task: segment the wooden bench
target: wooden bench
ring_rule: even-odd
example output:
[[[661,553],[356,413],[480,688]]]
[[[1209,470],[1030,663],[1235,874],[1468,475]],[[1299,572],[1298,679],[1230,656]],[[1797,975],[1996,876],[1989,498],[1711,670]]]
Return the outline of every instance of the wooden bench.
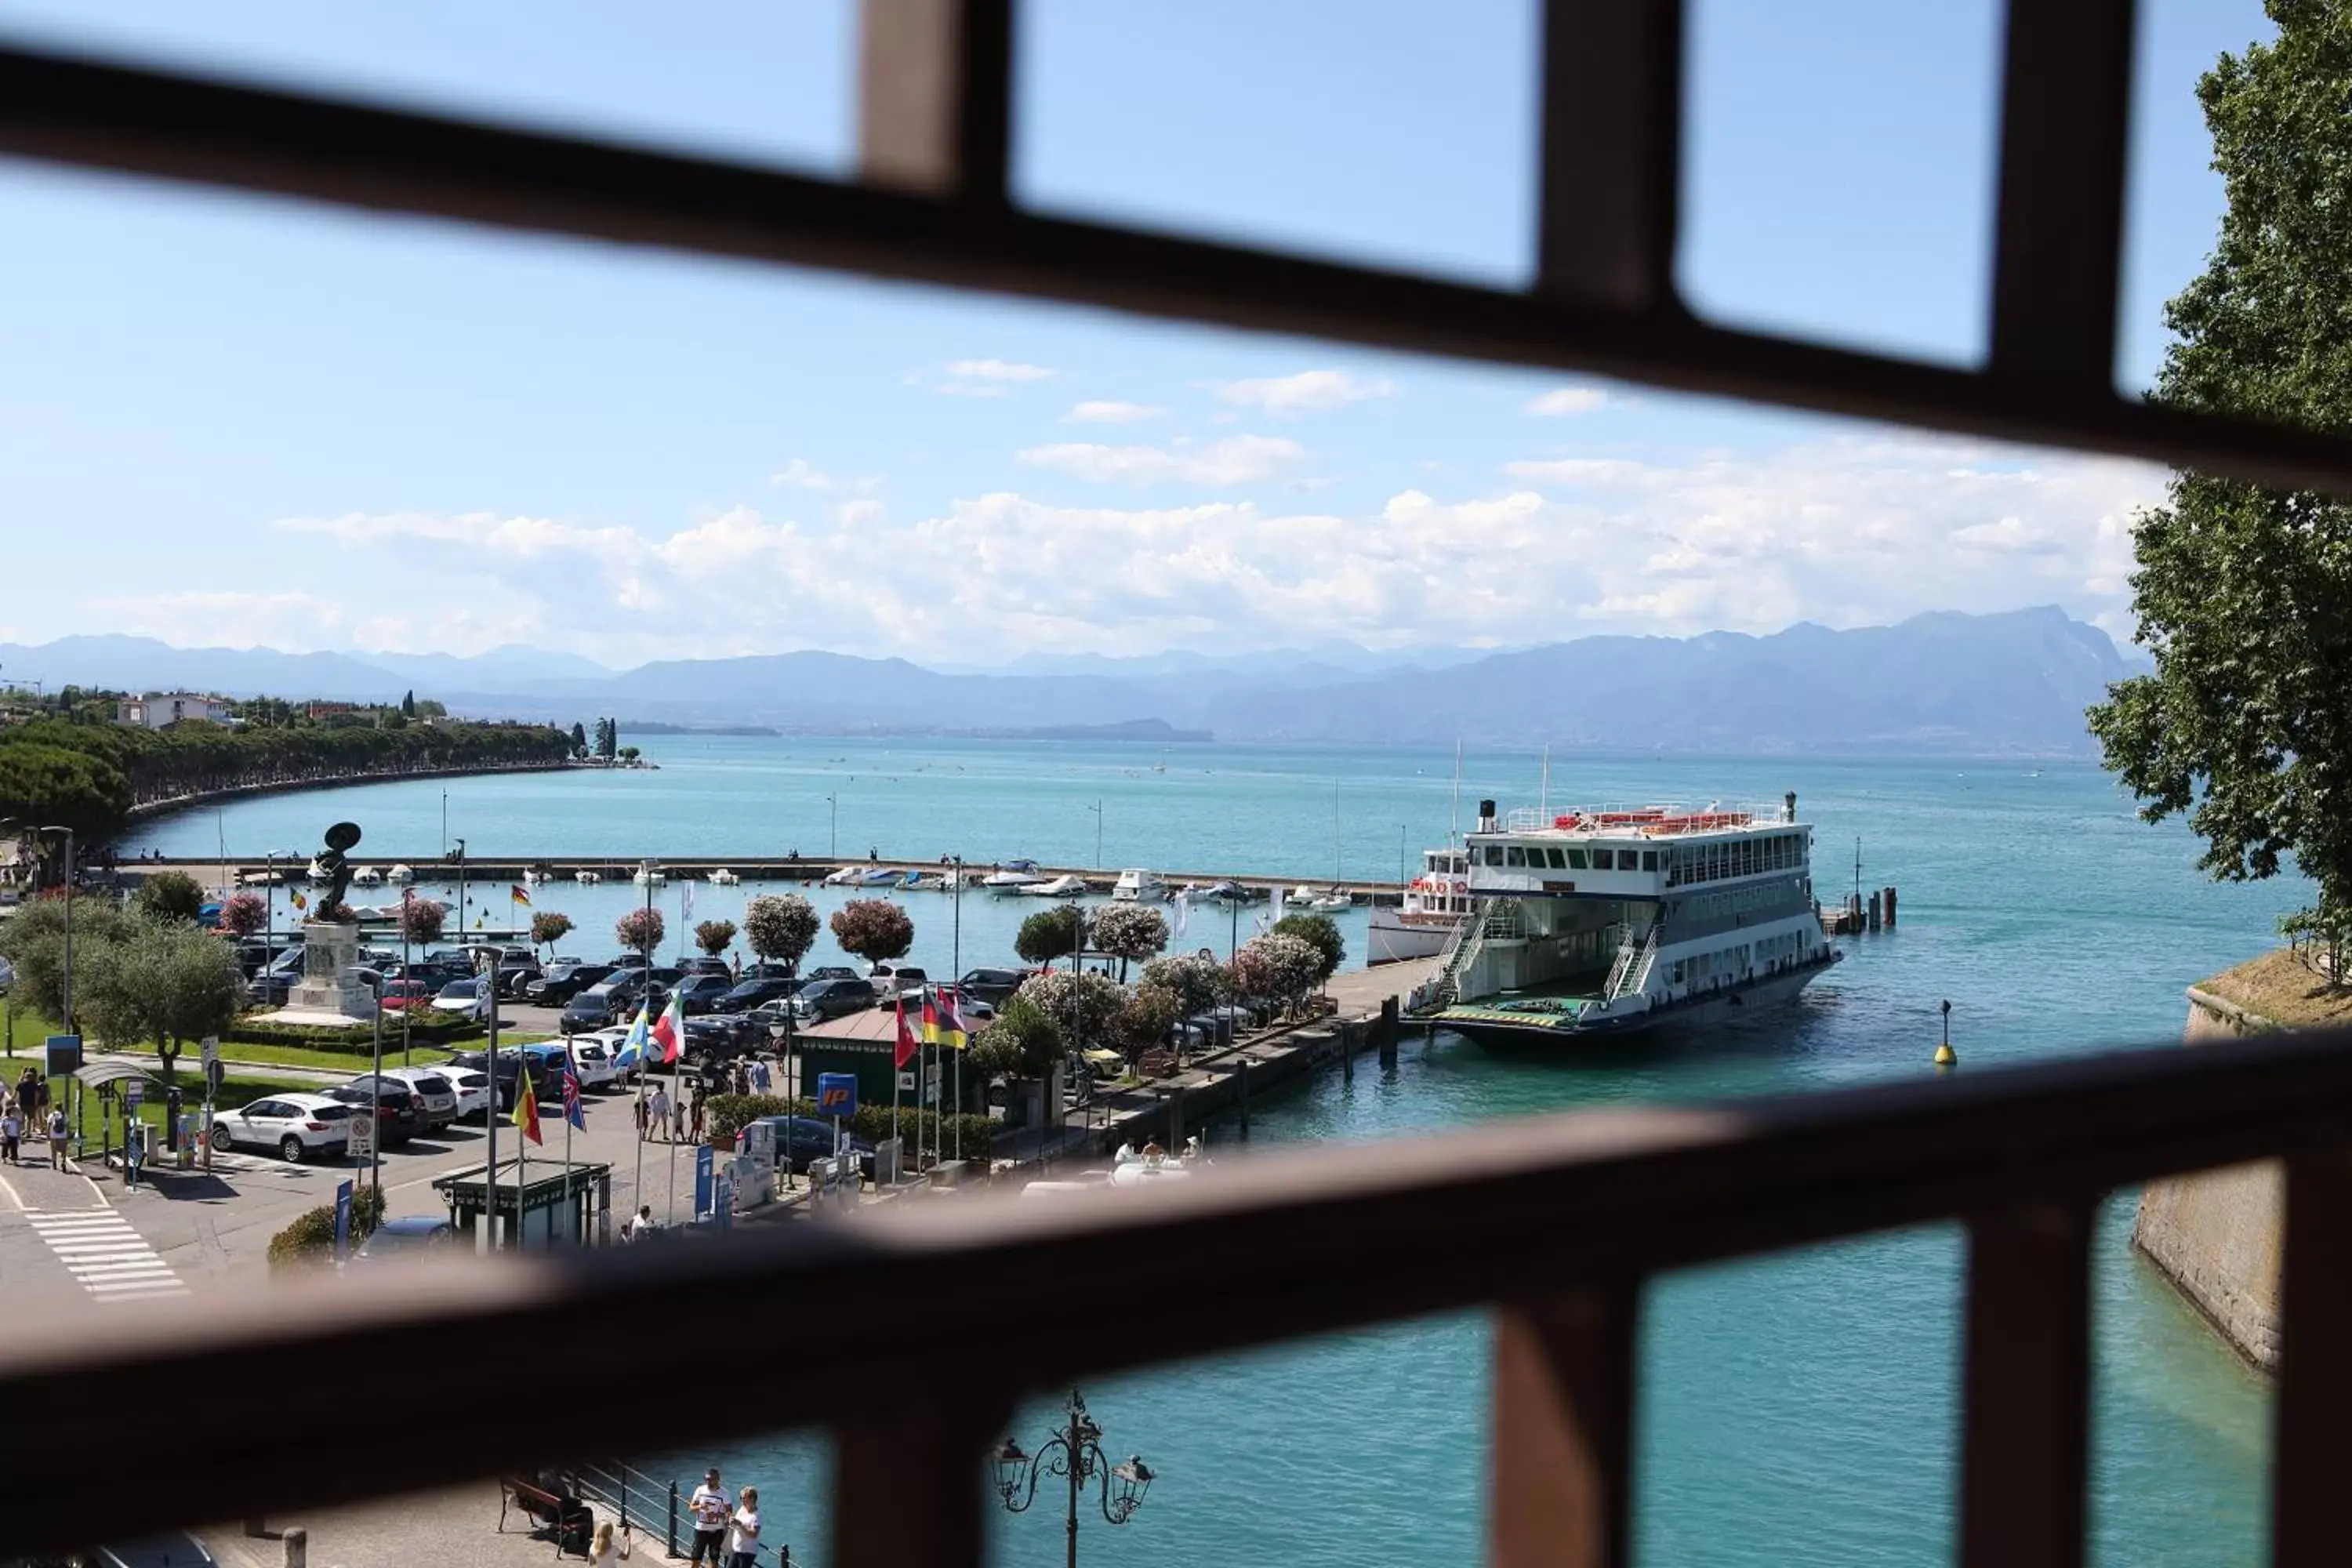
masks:
[[[509,1511],[518,1511],[532,1522],[532,1534],[544,1530],[551,1534],[556,1556],[560,1559],[569,1548],[585,1560],[593,1527],[592,1510],[578,1498],[565,1498],[549,1490],[537,1481],[516,1476],[500,1477],[500,1511],[498,1531],[506,1533]]]

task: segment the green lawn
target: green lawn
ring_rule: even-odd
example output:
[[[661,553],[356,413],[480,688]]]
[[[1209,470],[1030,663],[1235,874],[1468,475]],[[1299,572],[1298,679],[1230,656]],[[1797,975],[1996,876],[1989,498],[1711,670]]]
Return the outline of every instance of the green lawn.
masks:
[[[315,1068],[356,1072],[367,1071],[373,1062],[370,1054],[241,1043],[224,1043],[220,1051],[224,1062]],[[396,1037],[386,1037],[383,1058],[386,1066],[433,1066],[446,1060],[452,1053],[447,1048],[420,1044],[414,1047],[404,1062]],[[193,1048],[182,1057],[183,1066],[197,1059]]]

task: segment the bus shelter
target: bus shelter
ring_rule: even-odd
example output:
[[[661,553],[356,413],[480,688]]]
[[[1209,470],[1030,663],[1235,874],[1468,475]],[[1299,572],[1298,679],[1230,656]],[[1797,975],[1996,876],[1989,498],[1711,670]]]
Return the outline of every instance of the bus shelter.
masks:
[[[608,1163],[575,1163],[565,1165],[543,1163],[535,1176],[524,1163],[518,1181],[518,1162],[506,1161],[488,1171],[476,1166],[435,1178],[432,1184],[446,1204],[450,1222],[464,1235],[478,1235],[484,1215],[492,1217],[497,1247],[545,1250],[610,1241],[611,1167]]]

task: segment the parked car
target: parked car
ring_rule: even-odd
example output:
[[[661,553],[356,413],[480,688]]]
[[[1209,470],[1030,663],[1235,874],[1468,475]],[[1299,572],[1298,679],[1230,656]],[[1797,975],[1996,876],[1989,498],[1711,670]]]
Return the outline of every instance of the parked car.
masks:
[[[798,980],[796,965],[772,960],[761,960],[746,966],[741,972],[740,980],[764,979]]]
[[[631,951],[619,953],[608,962],[608,966],[614,969],[627,969],[643,970],[650,967],[650,962],[646,955],[637,952]]]
[[[558,1024],[562,1034],[569,1035],[607,1028],[626,1023],[646,994],[640,982],[624,977],[601,983],[576,995],[565,1008]]]
[[[375,1105],[380,1144],[387,1149],[403,1144],[428,1129],[420,1098],[409,1084],[388,1078],[373,1079],[364,1074],[352,1082],[325,1091],[330,1097],[353,1107],[355,1113],[365,1114],[370,1104]]]
[[[703,974],[725,976],[732,983],[733,972],[725,959],[709,956],[698,956],[682,961],[678,967],[688,975]]]
[[[482,1021],[488,1015],[488,1002],[482,993],[482,982],[478,979],[451,980],[433,999],[429,1006],[436,1013],[462,1018],[471,1021]]]
[[[803,983],[781,977],[759,977],[747,979],[729,989],[715,1005],[714,1010],[732,1012],[754,1010],[771,1002],[789,999],[796,994]]]
[[[563,1006],[583,992],[606,980],[615,973],[613,965],[583,963],[576,961],[559,961],[538,979],[526,984],[524,990],[525,999],[534,1004],[551,1006]]]
[[[824,965],[813,970],[806,978],[810,980],[844,979],[856,980],[861,978],[854,969],[841,965]]]
[[[416,1084],[434,1079],[445,1085],[454,1104],[447,1121],[457,1121],[486,1112],[488,1103],[488,1077],[481,1069],[460,1067],[454,1061],[438,1067],[388,1068],[383,1075]],[[433,1093],[429,1088],[425,1089],[429,1121],[434,1118]]]
[[[584,1037],[574,1037],[571,1042],[572,1058],[576,1075],[583,1091],[602,1089],[619,1086],[624,1080],[624,1073],[615,1064],[615,1057],[625,1030],[609,1030]]]
[[[814,1161],[832,1157],[835,1149],[835,1131],[833,1121],[814,1117],[779,1118],[779,1164],[789,1157],[793,1173],[805,1174]],[[844,1132],[840,1142],[841,1152],[856,1155],[867,1181],[875,1177],[875,1150],[869,1142]]]
[[[401,978],[383,981],[379,994],[379,1005],[384,1010],[391,1012],[413,1011],[423,1012],[430,1007],[437,994],[436,988],[420,980]]]
[[[992,1007],[1000,1005],[1013,994],[1027,977],[1026,973],[1016,969],[992,968],[975,968],[966,973],[958,983],[958,989],[963,997],[987,1003]]]
[[[713,1012],[737,988],[727,974],[697,973],[685,975],[672,989],[685,1015],[690,1016]]]
[[[456,1122],[466,1110],[452,1078],[433,1068],[408,1067],[385,1068],[381,1076],[386,1082],[404,1085],[418,1097],[427,1132],[434,1131]]]
[[[15,979],[15,973],[8,960],[0,956],[0,996],[5,996],[13,986]]]
[[[732,1014],[690,1017],[686,1022],[686,1037],[681,1050],[681,1060],[700,1073],[709,1073],[741,1057],[754,1052],[767,1045],[765,1032],[753,1026],[746,1015]]]
[[[539,965],[535,963],[503,963],[499,970],[497,982],[499,995],[502,998],[520,1002],[527,998],[529,984],[540,978],[542,973]]]
[[[237,1109],[215,1110],[209,1135],[214,1150],[225,1152],[237,1146],[273,1148],[289,1163],[299,1163],[315,1154],[342,1153],[348,1145],[351,1106],[325,1093],[289,1092],[262,1098]]]
[[[794,1016],[804,1022],[826,1020],[872,1007],[877,999],[874,987],[861,979],[813,979],[799,989],[793,999]]]
[[[927,973],[922,967],[886,963],[876,963],[869,978],[872,988],[887,997],[894,992],[919,991],[927,984]]]
[[[405,1258],[458,1245],[462,1237],[448,1219],[431,1216],[405,1216],[385,1220],[350,1255],[352,1263],[381,1261],[392,1257]]]

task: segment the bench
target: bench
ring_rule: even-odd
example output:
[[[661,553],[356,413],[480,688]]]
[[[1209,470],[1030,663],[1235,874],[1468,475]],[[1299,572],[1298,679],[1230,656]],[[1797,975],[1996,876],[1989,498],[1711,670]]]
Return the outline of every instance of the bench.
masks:
[[[506,1533],[509,1511],[517,1511],[531,1521],[532,1534],[543,1531],[551,1534],[558,1559],[570,1550],[585,1559],[593,1528],[593,1514],[587,1504],[575,1497],[564,1497],[548,1489],[537,1481],[516,1476],[500,1477],[500,1511],[498,1531]]]

